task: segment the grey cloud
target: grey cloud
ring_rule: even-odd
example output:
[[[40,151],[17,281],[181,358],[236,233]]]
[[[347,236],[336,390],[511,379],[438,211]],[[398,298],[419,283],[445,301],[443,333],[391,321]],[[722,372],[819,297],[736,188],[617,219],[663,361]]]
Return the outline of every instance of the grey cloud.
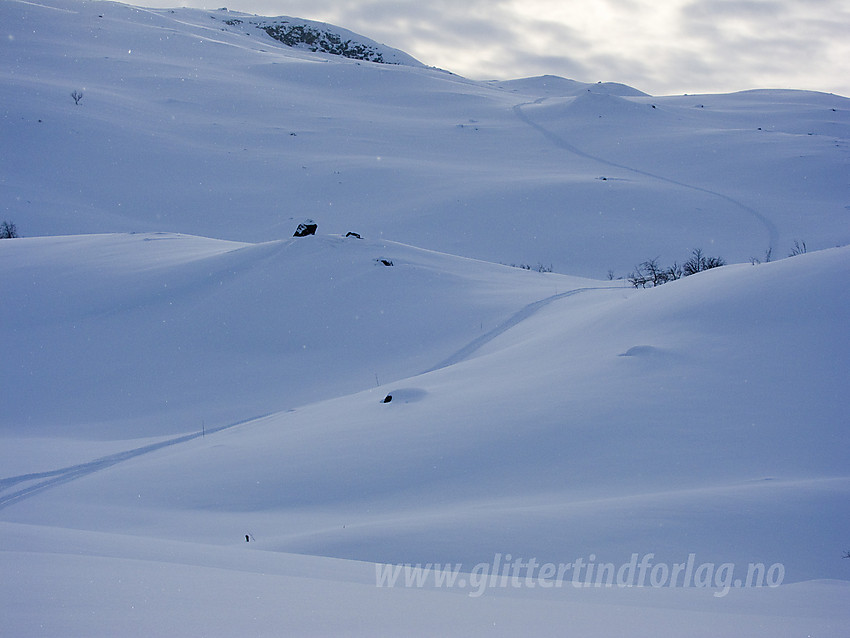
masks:
[[[229,8],[268,15],[289,15],[333,23],[409,53],[427,65],[437,66],[474,79],[501,79],[553,73],[581,81],[608,80],[622,82],[651,93],[716,92],[768,86],[824,90],[850,95],[850,7],[845,0],[664,0],[597,0],[593,3],[564,0],[359,0],[226,0]],[[183,0],[182,4],[202,6],[206,0]]]
[[[683,16],[701,20],[708,18],[726,19],[731,18],[748,18],[775,17],[786,12],[786,7],[782,2],[767,0],[763,1],[755,0],[746,1],[730,0],[701,0],[685,6],[680,12]]]
[[[476,78],[500,78],[556,72],[563,73],[581,72],[584,67],[562,52],[581,50],[586,44],[578,39],[578,34],[568,26],[540,20],[523,18],[512,13],[507,3],[493,2],[458,2],[443,0],[423,4],[416,2],[406,3],[372,0],[340,12],[338,17],[346,26],[387,44],[401,48],[426,63]],[[401,14],[400,4],[405,6]]]
[[[847,93],[850,71],[847,45],[841,45],[850,31],[850,16],[841,3],[830,0],[799,2],[787,0],[758,2],[698,1],[684,6],[680,13],[679,28],[687,40],[694,43],[693,50],[706,67],[717,72],[723,70],[754,87],[767,85],[817,89]]]

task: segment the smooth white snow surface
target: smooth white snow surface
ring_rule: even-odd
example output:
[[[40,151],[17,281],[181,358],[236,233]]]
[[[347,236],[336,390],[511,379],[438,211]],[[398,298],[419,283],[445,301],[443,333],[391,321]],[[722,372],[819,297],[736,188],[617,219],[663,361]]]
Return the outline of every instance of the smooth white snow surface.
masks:
[[[0,216],[13,219],[25,236],[111,232],[174,232],[250,242],[289,237],[303,217],[315,218],[322,233],[354,232],[494,262],[552,266],[554,271],[603,279],[609,270],[624,277],[637,263],[659,255],[665,263],[683,259],[697,246],[737,263],[762,256],[772,246],[775,258],[787,255],[796,239],[806,241],[810,251],[848,243],[850,100],[836,95],[799,91],[751,91],[728,95],[650,96],[617,83],[589,84],[548,77],[502,83],[478,83],[422,66],[371,63],[289,48],[246,24],[228,26],[235,15],[220,11],[138,9],[112,3],[59,0],[34,4],[11,0],[0,4],[3,152],[0,156]],[[84,94],[78,106],[69,95],[74,89]]]
[[[794,91],[756,91],[731,95],[653,97],[619,84],[593,85],[552,77],[475,84],[385,49],[403,64],[383,65],[285,47],[227,11],[147,10],[108,2],[1,2],[0,213],[26,237],[0,241],[0,388],[0,635],[513,635],[556,631],[597,636],[843,636],[850,621],[850,551],[848,398],[850,238],[849,102],[843,97]],[[681,263],[696,246],[732,264],[650,289],[637,291],[621,278],[644,259]],[[402,564],[455,568],[451,586],[436,572],[391,571]],[[317,236],[291,237],[306,216],[318,221]],[[636,573],[644,560],[643,577],[606,587],[608,575]],[[756,565],[765,587],[746,587],[749,565]],[[808,253],[785,259],[796,242],[806,241]],[[564,567],[559,585],[545,569]]]

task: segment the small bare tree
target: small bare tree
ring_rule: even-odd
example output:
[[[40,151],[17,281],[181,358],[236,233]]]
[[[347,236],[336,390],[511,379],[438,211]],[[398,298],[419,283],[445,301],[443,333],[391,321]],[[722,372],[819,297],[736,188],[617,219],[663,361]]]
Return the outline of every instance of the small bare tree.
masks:
[[[762,263],[769,263],[772,259],[772,252],[773,248],[769,247],[765,252],[763,259],[752,257],[750,259],[750,263],[754,265],[758,265]]]
[[[697,248],[692,251],[692,257],[683,264],[682,269],[685,276],[687,276],[713,268],[719,267],[725,265],[725,261],[721,258],[717,257],[706,257],[701,249]]]
[[[80,91],[75,90],[71,92],[71,96],[75,103],[75,105],[79,105],[80,102],[84,94]]]
[[[635,271],[631,273],[628,278],[631,284],[636,288],[642,288],[658,286],[670,280],[670,275],[669,271],[658,264],[658,258],[654,258],[643,262],[635,267]]]
[[[4,220],[0,225],[0,239],[7,239],[16,238],[19,236],[15,225],[13,222],[9,222]]]
[[[666,281],[674,281],[679,279],[684,276],[683,268],[675,261],[666,271]]]
[[[667,270],[662,267],[658,264],[658,258],[646,261],[642,264],[645,268],[654,286],[660,285],[667,282],[668,277]]]
[[[725,265],[725,261],[718,257],[708,257],[704,255],[701,249],[695,249],[692,253],[692,257],[680,265],[676,262],[666,268],[659,265],[658,258],[645,261],[638,265],[633,272],[629,274],[628,279],[632,286],[639,288],[653,287],[691,275],[695,273]]]
[[[638,267],[636,270],[628,275],[628,279],[631,285],[636,288],[645,288],[649,285],[650,281],[643,273]]]
[[[797,256],[798,255],[807,253],[807,247],[805,241],[794,240],[794,247],[790,253],[789,252],[789,257]]]

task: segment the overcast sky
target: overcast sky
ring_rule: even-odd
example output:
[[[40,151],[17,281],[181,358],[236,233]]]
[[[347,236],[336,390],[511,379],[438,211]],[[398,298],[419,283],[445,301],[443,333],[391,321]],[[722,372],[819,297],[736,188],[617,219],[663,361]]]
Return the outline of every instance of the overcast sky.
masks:
[[[505,79],[550,74],[586,82],[607,81],[623,82],[654,95],[733,91],[754,88],[791,88],[820,90],[850,97],[850,0],[164,0],[126,0],[131,4],[153,7],[186,6],[229,9],[270,16],[284,15],[323,21],[341,26],[408,53],[428,65],[440,67],[472,79]]]

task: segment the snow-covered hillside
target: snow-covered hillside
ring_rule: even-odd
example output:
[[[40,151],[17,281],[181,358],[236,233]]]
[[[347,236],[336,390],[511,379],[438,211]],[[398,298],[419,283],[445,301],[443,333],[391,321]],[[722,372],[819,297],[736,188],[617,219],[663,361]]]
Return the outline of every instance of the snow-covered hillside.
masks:
[[[601,278],[610,270],[622,277],[640,261],[658,256],[673,262],[699,246],[735,263],[764,255],[786,256],[797,239],[816,250],[850,242],[848,159],[850,101],[840,96],[798,91],[755,91],[730,95],[653,97],[616,83],[588,84],[549,77],[502,83],[476,83],[416,64],[376,64],[288,47],[249,24],[248,17],[223,11],[147,10],[110,3],[62,0],[39,3],[11,1],[0,4],[3,97],[0,216],[13,219],[24,236],[109,232],[175,232],[248,242],[285,238],[304,216],[317,220],[322,233],[356,232],[492,262],[543,264],[563,273]],[[71,91],[83,92],[77,105]]]
[[[25,424],[27,433],[77,438],[97,431],[109,438],[170,435],[287,409],[416,374],[435,366],[474,339],[486,334],[524,305],[572,289],[623,285],[561,276],[544,277],[526,270],[444,255],[391,242],[329,236],[287,239],[257,244],[244,244],[170,234],[142,234],[29,238],[0,244],[3,298],[16,301],[0,307],[3,325],[12,327],[17,336],[6,347],[7,360],[21,364],[2,368],[2,386],[19,399],[2,414],[3,424]]]
[[[848,624],[850,497],[848,410],[850,231],[850,101],[840,96],[793,91],[657,97],[614,82],[594,84],[552,77],[478,83],[438,70],[346,30],[292,18],[265,18],[217,10],[151,10],[106,2],[0,2],[0,218],[14,222],[24,238],[0,241],[0,383],[5,399],[0,421],[0,635],[448,635],[540,633],[562,626],[582,635],[843,636]],[[624,278],[640,261],[681,262],[697,247],[730,263],[650,289],[636,289]],[[262,26],[302,25],[380,54],[384,63],[285,45]],[[316,236],[291,237],[306,216],[319,223]],[[404,571],[399,564],[439,566],[447,571]]]

